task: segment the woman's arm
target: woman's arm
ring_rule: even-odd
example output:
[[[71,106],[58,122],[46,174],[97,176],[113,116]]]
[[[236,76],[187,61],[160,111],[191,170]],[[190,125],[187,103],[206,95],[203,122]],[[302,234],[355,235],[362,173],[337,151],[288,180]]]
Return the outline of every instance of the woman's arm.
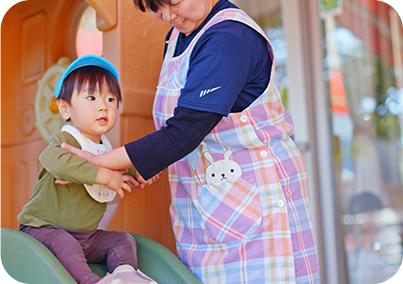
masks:
[[[166,126],[157,131],[146,136],[140,139],[125,145],[126,151],[136,170],[146,179],[150,178],[170,165],[186,156],[196,148],[218,123],[221,119],[223,115],[210,112],[204,112],[181,107],[176,107],[174,111],[174,116],[166,121]]]
[[[59,184],[73,183],[93,185],[94,184],[102,184],[119,194],[120,198],[123,198],[125,191],[131,192],[130,183],[134,180],[133,177],[128,175],[122,176],[123,172],[115,171],[102,167],[74,155],[65,149],[61,149],[61,144],[70,145],[75,149],[73,146],[78,147],[81,145],[67,132],[58,132],[52,139],[49,145],[42,153],[39,158],[45,169],[55,177],[60,182],[55,182]]]
[[[62,148],[69,150],[72,153],[95,164],[112,169],[118,169],[135,167],[137,171],[136,179],[142,183],[155,179],[165,168],[188,154],[196,148],[207,134],[216,126],[221,119],[223,115],[214,113],[198,111],[185,108],[177,107],[173,117],[167,120],[167,126],[144,137],[112,151],[101,155],[94,155],[88,152],[77,149],[66,144],[62,144]]]
[[[65,143],[60,146],[69,151],[73,154],[79,157],[97,165],[114,170],[118,170],[122,169],[133,168],[133,165],[125,149],[123,146],[101,155],[95,155],[89,152],[81,150],[70,145]]]

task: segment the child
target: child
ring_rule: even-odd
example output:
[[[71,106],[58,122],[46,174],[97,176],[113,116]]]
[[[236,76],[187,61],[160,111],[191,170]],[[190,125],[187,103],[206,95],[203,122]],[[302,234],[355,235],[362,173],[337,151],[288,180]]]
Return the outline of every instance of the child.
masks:
[[[147,277],[136,282],[137,272],[136,242],[130,234],[122,231],[105,231],[97,229],[106,209],[106,202],[113,200],[116,194],[122,199],[125,191],[129,192],[137,183],[134,179],[135,171],[131,171],[129,175],[124,175],[120,172],[101,167],[76,157],[59,146],[64,142],[97,154],[104,153],[113,149],[105,135],[116,124],[118,105],[121,100],[121,93],[116,69],[110,62],[98,56],[88,55],[76,59],[64,72],[55,89],[55,94],[60,114],[69,124],[64,126],[52,139],[49,145],[42,153],[39,158],[43,166],[39,174],[39,179],[34,189],[33,195],[24,207],[18,218],[20,225],[19,230],[32,236],[45,245],[56,257],[79,284],[111,283],[156,283]],[[102,279],[91,271],[86,262],[106,263],[109,274]],[[56,180],[68,182],[54,183]],[[131,279],[126,282],[121,279]]]

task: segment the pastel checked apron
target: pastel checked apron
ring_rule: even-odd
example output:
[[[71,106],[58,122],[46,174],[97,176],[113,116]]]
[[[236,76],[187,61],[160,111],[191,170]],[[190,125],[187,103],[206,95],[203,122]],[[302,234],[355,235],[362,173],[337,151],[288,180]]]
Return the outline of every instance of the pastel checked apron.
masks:
[[[318,283],[318,268],[313,226],[308,204],[308,190],[306,169],[298,149],[290,137],[293,133],[293,124],[290,116],[283,106],[276,76],[274,59],[270,82],[264,93],[242,112],[230,114],[222,119],[193,152],[169,167],[169,178],[171,187],[172,203],[170,209],[177,246],[177,252],[182,262],[190,268],[195,275],[205,283]],[[173,57],[179,33],[175,28],[172,32],[161,71],[154,106],[154,118],[157,129],[166,125],[165,121],[172,116],[182,89],[185,85],[191,52],[197,41],[208,28],[224,20],[238,21],[250,26],[267,39],[269,49],[271,50],[271,44],[262,30],[247,14],[237,9],[226,9],[217,13],[196,36],[185,51],[181,55]]]

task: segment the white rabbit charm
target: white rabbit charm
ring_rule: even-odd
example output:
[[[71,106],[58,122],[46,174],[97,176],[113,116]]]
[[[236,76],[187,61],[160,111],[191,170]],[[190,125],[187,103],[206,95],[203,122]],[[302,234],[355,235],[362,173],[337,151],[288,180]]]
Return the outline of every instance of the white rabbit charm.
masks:
[[[229,159],[232,153],[231,149],[224,152],[224,159],[214,161],[213,157],[211,153],[207,151],[203,153],[204,157],[210,162],[210,165],[206,168],[205,172],[206,182],[209,184],[213,184],[219,181],[224,180],[234,180],[241,176],[242,176],[242,168],[238,163],[234,161]]]

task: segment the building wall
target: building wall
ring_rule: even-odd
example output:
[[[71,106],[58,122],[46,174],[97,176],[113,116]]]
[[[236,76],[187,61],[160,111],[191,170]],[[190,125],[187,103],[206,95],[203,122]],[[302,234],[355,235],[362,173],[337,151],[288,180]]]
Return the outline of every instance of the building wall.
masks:
[[[2,227],[16,228],[18,224],[16,218],[22,207],[31,195],[40,167],[38,156],[47,144],[42,138],[35,124],[35,96],[39,80],[49,66],[55,62],[60,54],[64,54],[65,40],[60,35],[66,33],[67,25],[67,16],[73,8],[76,1],[52,1],[39,0],[20,2],[11,8],[3,19],[1,33],[1,67],[2,71],[1,98],[1,171],[2,175],[1,182],[2,195],[1,202],[1,215]]]
[[[41,166],[38,157],[47,144],[41,135],[35,116],[35,103],[39,80],[51,66],[63,56],[67,56],[71,61],[77,58],[75,50],[75,35],[80,16],[86,4],[80,0],[33,0],[20,2],[8,10],[3,20],[1,34],[1,67],[2,71],[1,98],[1,138],[1,227],[18,228],[17,216],[31,195]],[[114,145],[119,146],[139,138],[155,130],[152,118],[152,104],[162,58],[164,38],[169,26],[153,19],[149,13],[142,13],[135,8],[132,1],[112,1],[116,7],[117,24],[103,33],[103,56],[112,62],[117,68],[120,74],[123,97],[123,105],[118,122],[111,136]],[[119,229],[144,235],[152,238],[174,251],[175,247],[169,214],[170,196],[166,172],[158,183],[144,189],[136,189],[121,200],[108,229]],[[100,5],[110,1],[95,1]]]

